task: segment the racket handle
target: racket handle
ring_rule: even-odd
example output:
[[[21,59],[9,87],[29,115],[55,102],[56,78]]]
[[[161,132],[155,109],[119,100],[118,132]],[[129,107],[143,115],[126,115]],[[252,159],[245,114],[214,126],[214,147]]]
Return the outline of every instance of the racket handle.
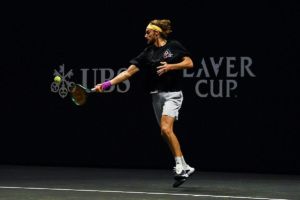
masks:
[[[97,91],[96,88],[92,88],[91,91],[92,92],[96,92]]]

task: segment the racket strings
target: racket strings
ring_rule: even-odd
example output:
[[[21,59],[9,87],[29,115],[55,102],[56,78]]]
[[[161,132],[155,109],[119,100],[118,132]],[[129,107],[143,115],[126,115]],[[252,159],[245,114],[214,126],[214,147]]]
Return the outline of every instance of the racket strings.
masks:
[[[80,105],[84,104],[86,101],[86,93],[83,88],[81,88],[77,86],[74,86],[76,87],[72,90],[71,94],[72,96],[72,100],[73,100],[75,104]]]

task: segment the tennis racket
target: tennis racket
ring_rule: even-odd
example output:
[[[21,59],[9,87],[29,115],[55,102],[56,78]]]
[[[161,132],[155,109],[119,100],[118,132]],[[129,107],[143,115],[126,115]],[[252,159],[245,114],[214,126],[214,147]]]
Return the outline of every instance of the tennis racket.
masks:
[[[96,88],[89,89],[79,84],[75,84],[75,85],[71,90],[70,95],[71,93],[71,98],[72,100],[75,104],[76,105],[80,106],[86,103],[88,95],[91,93],[92,93],[96,92]]]

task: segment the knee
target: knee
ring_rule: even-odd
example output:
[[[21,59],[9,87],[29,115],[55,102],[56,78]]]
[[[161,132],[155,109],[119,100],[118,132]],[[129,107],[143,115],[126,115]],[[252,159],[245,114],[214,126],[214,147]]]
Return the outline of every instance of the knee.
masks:
[[[168,126],[163,126],[165,125],[161,126],[161,132],[162,136],[170,136],[172,133],[172,129]]]

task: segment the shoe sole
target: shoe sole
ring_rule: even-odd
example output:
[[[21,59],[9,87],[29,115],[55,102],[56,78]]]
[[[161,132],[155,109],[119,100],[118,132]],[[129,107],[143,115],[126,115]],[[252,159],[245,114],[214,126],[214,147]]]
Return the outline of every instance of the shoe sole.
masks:
[[[182,176],[176,176],[173,178],[177,181],[179,181],[183,179],[187,179],[189,176],[186,177]]]

